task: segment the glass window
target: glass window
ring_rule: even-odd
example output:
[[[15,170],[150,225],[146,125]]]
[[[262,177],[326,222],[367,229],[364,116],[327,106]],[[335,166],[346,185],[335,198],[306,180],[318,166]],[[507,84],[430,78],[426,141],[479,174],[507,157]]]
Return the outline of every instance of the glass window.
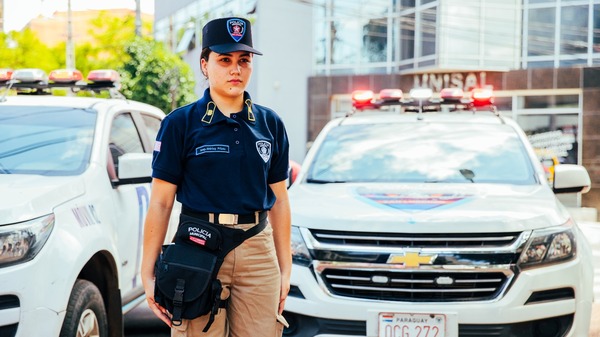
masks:
[[[503,124],[487,124],[441,123],[395,123],[360,125],[344,125],[336,127],[328,133],[315,158],[308,173],[308,181],[317,183],[334,182],[405,182],[490,183],[535,184],[536,181],[531,163],[517,132],[510,126]]]
[[[518,98],[522,103],[519,108],[530,109],[562,108],[577,108],[579,104],[579,95],[543,95],[541,96],[525,96]]]
[[[527,68],[553,68],[554,66],[554,61],[529,61],[527,64]]]
[[[314,49],[316,64],[321,65],[326,64],[327,42],[328,42],[326,31],[329,26],[330,22],[321,22],[323,23],[318,23],[314,26],[315,32],[314,36],[316,40],[314,44]]]
[[[112,156],[113,162],[118,170],[118,157],[126,153],[142,153],[144,152],[141,140],[139,134],[131,116],[129,113],[124,113],[115,117],[111,129],[109,144],[109,148]]]
[[[599,53],[600,51],[600,5],[596,4],[595,6],[594,4],[593,23],[593,52],[595,53]]]
[[[401,7],[402,9],[413,8],[415,7],[415,0],[402,0],[400,1]]]
[[[17,106],[0,106],[0,174],[32,174],[50,176],[77,175],[83,173],[88,166],[92,146],[97,115],[96,111],[63,107]]]
[[[564,6],[561,11],[560,48],[560,54],[570,54],[587,53],[588,45],[588,6]]]
[[[551,5],[556,3],[556,0],[525,0],[530,4],[551,4]]]
[[[413,59],[415,56],[414,48],[415,42],[415,13],[403,16],[400,19],[400,52],[401,60]]]
[[[421,18],[421,56],[435,55],[436,50],[436,25],[437,7],[433,7],[422,11]]]
[[[555,16],[556,8],[536,8],[534,9],[530,9],[528,13],[528,39],[527,43],[528,47],[528,56],[549,55],[554,55],[555,35]]]
[[[368,62],[385,62],[387,59],[387,18],[381,18],[379,19],[371,19],[363,28],[363,61]]]
[[[153,144],[156,139],[160,127],[161,121],[161,120],[155,117],[147,115],[142,114],[142,117],[144,121],[146,127],[146,131],[149,139]]]
[[[545,114],[543,115],[521,115],[517,117],[517,121],[526,133],[540,160],[551,159],[556,158],[559,163],[565,163],[578,164],[578,145],[577,141],[578,123],[578,114]]]
[[[359,56],[361,52],[362,45],[360,39],[362,35],[362,27],[359,20],[341,20],[332,22],[331,26],[332,60],[332,64],[354,64],[358,63]]]

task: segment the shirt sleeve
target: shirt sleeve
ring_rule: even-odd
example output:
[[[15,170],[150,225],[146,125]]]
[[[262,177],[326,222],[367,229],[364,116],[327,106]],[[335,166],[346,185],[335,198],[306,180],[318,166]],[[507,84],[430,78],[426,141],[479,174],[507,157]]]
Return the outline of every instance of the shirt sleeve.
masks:
[[[272,159],[267,181],[270,184],[279,182],[288,178],[289,174],[289,143],[287,133],[283,122],[279,119],[277,119],[275,139],[276,144],[275,148],[276,150]]]
[[[158,132],[153,154],[152,169],[152,177],[164,180],[178,186],[182,178],[183,159],[182,152],[183,154],[184,141],[183,134],[177,126],[176,119],[167,117],[162,122]]]

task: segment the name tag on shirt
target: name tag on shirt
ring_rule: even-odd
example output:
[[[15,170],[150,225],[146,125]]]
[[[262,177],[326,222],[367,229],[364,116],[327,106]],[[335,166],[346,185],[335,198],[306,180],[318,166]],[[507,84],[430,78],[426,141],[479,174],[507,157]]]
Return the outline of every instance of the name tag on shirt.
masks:
[[[229,146],[230,145],[224,145],[216,144],[214,145],[207,145],[201,146],[196,148],[196,156],[208,153],[230,153]]]

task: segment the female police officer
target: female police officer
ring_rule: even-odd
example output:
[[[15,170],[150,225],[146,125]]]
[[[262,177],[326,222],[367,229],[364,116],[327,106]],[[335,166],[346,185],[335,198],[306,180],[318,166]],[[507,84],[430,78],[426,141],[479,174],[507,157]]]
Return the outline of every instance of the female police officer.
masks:
[[[154,265],[164,241],[175,196],[182,205],[183,212],[226,226],[247,229],[257,224],[263,212],[268,212],[269,225],[263,231],[247,240],[227,255],[218,275],[224,287],[221,298],[228,298],[228,309],[220,309],[207,333],[201,332],[209,319],[205,316],[191,320],[184,320],[180,326],[172,326],[172,336],[225,336],[238,337],[261,336],[280,336],[282,329],[281,313],[288,293],[291,268],[290,227],[290,210],[286,186],[288,171],[288,141],[283,122],[271,109],[253,103],[245,90],[251,77],[253,54],[262,54],[253,48],[250,22],[243,18],[231,18],[214,19],[203,27],[201,69],[210,84],[203,97],[196,102],[172,111],[162,122],[154,148],[152,195],[145,224],[142,269],[142,278],[149,306],[157,316],[170,326],[169,313],[154,301]]]

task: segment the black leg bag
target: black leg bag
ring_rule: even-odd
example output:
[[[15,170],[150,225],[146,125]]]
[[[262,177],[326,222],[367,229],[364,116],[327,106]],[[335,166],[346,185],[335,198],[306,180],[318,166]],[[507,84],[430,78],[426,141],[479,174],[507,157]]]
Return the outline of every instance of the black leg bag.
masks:
[[[209,320],[203,332],[208,331],[219,309],[226,307],[227,302],[220,299],[222,288],[221,283],[217,278],[219,269],[226,255],[245,240],[257,234],[267,226],[265,217],[257,225],[246,231],[239,229],[235,229],[212,223],[182,214],[180,218],[180,223],[173,243],[164,246],[160,255],[155,264],[155,301],[169,311],[172,315],[171,320],[174,325],[180,325],[183,319],[191,319],[210,314]]]

